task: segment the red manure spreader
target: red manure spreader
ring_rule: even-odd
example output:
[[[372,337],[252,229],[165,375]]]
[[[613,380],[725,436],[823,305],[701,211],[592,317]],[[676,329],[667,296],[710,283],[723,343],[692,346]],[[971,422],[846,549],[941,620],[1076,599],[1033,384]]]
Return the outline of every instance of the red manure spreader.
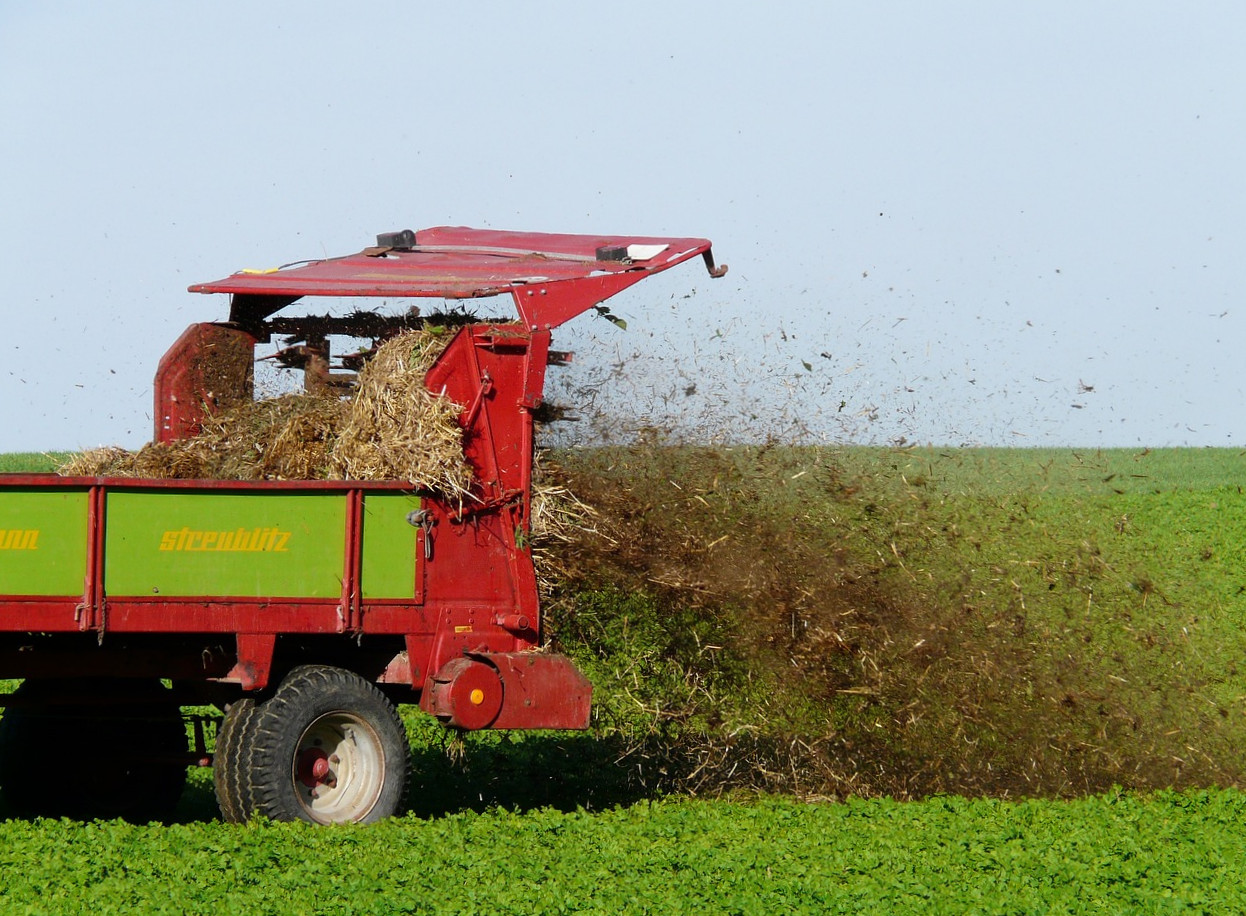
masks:
[[[427,389],[461,406],[462,449],[473,478],[467,493],[451,497],[401,480],[221,480],[0,474],[0,677],[24,681],[6,697],[0,725],[0,789],[10,809],[22,815],[159,819],[171,815],[191,765],[211,765],[222,816],[238,823],[254,816],[325,823],[375,821],[402,809],[410,748],[395,704],[411,703],[455,729],[583,729],[589,725],[591,686],[567,657],[543,649],[541,610],[530,547],[534,414],[542,404],[546,368],[570,357],[551,349],[551,330],[645,278],[700,255],[712,276],[722,276],[705,239],[545,234],[452,228],[385,233],[358,254],[233,275],[189,290],[230,296],[228,321],[192,325],[161,360],[155,383],[155,442],[172,443],[195,436],[212,415],[254,398],[255,347],[276,337],[302,342],[283,358],[303,368],[307,390],[350,387],[352,374],[330,364],[330,337],[382,338],[419,325],[419,309],[299,318],[279,314],[304,297],[428,297],[453,301],[510,295],[519,320],[462,322],[424,379]],[[224,717],[183,717],[183,705],[220,708]]]

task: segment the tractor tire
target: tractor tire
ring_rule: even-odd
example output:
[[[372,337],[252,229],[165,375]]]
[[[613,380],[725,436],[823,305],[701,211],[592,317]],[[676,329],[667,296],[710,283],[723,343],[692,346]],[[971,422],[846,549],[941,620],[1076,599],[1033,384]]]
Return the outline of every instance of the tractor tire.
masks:
[[[253,808],[250,782],[254,727],[258,707],[254,699],[245,697],[229,704],[216,738],[216,748],[213,757],[213,772],[215,792],[223,819],[230,823],[244,823],[251,819]]]
[[[170,819],[186,784],[188,739],[181,711],[158,681],[129,681],[121,679],[75,680],[26,680],[13,694],[24,702],[8,708],[0,719],[0,791],[10,810],[21,817],[66,817],[80,820],[121,818],[138,824]]]
[[[406,732],[394,706],[375,685],[349,671],[329,666],[309,665],[291,670],[271,697],[258,707],[249,729],[252,746],[247,780],[251,814],[282,821],[301,820],[316,823],[370,823],[396,814],[404,803],[409,765],[409,749]]]

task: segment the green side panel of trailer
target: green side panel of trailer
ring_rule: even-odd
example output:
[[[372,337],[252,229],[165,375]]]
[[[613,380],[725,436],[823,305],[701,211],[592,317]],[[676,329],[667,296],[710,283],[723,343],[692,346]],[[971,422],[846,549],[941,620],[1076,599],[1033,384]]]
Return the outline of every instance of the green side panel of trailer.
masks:
[[[362,559],[362,593],[365,600],[403,599],[411,602],[416,596],[417,556],[418,543],[417,530],[407,520],[409,514],[422,508],[419,497],[398,493],[369,493],[364,496]]]
[[[80,596],[84,594],[87,569],[88,525],[88,491],[59,489],[51,490],[26,489],[0,492],[0,594],[32,596]]]
[[[105,556],[105,590],[109,596],[340,598],[344,573],[346,498],[342,493],[317,494],[177,492],[121,492],[107,494]]]

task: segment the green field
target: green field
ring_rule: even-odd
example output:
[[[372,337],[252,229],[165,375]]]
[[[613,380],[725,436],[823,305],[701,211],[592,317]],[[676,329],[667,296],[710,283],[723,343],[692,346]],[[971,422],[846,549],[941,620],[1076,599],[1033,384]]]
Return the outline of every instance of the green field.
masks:
[[[6,879],[0,911],[154,911],[552,912],[828,912],[1205,912],[1239,910],[1246,719],[1246,564],[1246,454],[1233,450],[1073,450],[618,448],[558,456],[559,474],[596,511],[571,543],[547,550],[549,631],[595,681],[596,723],[588,735],[446,735],[409,709],[415,771],[408,815],[376,827],[312,830],[296,825],[226,826],[214,820],[209,771],[195,773],[174,826],[8,821],[0,825]]]
[[[1161,793],[1145,798],[1115,794],[1060,803],[936,798],[924,802],[854,801],[841,804],[803,804],[785,799],[710,802],[674,799],[596,812],[544,810],[455,813],[429,820],[411,816],[368,827],[315,828],[300,824],[132,826],[123,822],[10,822],[0,825],[5,882],[0,887],[0,908],[7,913],[604,913],[1084,913],[1240,912],[1246,903],[1239,876],[1246,865],[1246,795],[1227,792]]]
[[[0,454],[0,473],[33,472],[47,472],[52,471],[69,457],[71,453],[65,452],[51,452],[47,453],[12,453]]]

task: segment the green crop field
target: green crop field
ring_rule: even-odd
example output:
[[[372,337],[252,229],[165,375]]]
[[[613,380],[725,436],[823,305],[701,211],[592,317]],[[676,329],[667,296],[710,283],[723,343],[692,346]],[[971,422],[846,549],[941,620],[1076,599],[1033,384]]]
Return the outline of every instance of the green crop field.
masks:
[[[572,542],[543,549],[549,633],[595,681],[595,725],[587,735],[447,735],[415,710],[405,710],[413,744],[413,783],[407,816],[374,827],[315,830],[296,825],[227,826],[215,820],[209,770],[194,773],[175,825],[6,821],[0,827],[6,878],[0,912],[154,911],[561,912],[1219,912],[1240,910],[1246,739],[1246,494],[1246,454],[1235,450],[1017,450],[750,447],[612,449],[558,455],[552,472],[593,510]],[[9,460],[6,470],[50,466],[40,455]]]
[[[803,804],[790,800],[718,801],[668,800],[600,811],[461,812],[424,820],[411,815],[368,827],[316,828],[300,824],[134,826],[121,822],[10,822],[0,825],[0,854],[6,879],[0,887],[0,909],[7,913],[516,913],[811,913],[1240,913],[1246,901],[1239,876],[1246,865],[1246,797],[1236,791],[1165,793],[1143,798],[1115,794],[1059,803],[935,798],[923,802],[855,801],[839,804]]]
[[[47,472],[52,471],[67,459],[71,453],[61,452],[49,453],[14,453],[0,454],[0,473],[33,472]]]

